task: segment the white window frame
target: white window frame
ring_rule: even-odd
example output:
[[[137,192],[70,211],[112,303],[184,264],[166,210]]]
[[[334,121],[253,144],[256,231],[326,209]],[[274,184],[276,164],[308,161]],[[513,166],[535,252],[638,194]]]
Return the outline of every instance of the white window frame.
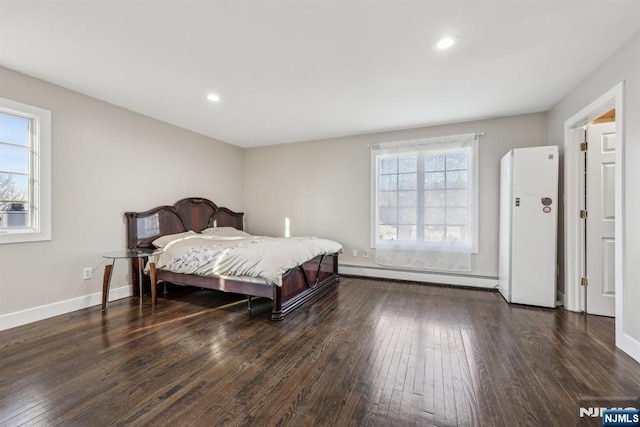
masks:
[[[460,140],[469,140],[465,144],[470,152],[469,173],[472,181],[470,186],[472,203],[471,207],[470,240],[468,244],[457,245],[450,242],[421,242],[399,241],[403,244],[431,250],[460,248],[478,254],[478,215],[479,209],[478,186],[478,167],[479,149],[478,139],[481,133],[474,134],[455,135],[431,138],[425,138],[410,140],[389,142],[375,145],[371,145],[371,200],[370,245],[372,249],[376,249],[377,244],[378,204],[378,164],[377,159],[382,149],[400,155],[426,151],[435,152],[444,152],[457,150],[461,149]]]
[[[51,240],[51,115],[51,111],[0,97],[0,112],[11,115],[25,118],[31,120],[31,143],[29,189],[30,226],[22,228],[0,228],[0,244],[19,243]]]

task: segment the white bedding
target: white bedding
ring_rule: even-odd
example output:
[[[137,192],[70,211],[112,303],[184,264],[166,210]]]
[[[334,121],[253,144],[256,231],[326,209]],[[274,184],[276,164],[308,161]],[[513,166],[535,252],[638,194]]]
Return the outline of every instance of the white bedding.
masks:
[[[266,283],[282,286],[282,276],[286,271],[314,258],[319,255],[342,252],[342,246],[334,241],[313,237],[278,238],[259,236],[227,236],[196,234],[179,236],[164,245],[162,252],[154,257],[157,268],[178,273],[243,278],[250,277],[264,280]]]

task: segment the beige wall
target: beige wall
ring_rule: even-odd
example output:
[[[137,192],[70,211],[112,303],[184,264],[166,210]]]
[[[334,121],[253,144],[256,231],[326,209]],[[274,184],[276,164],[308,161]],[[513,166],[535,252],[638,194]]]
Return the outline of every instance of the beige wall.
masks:
[[[123,215],[125,211],[145,210],[161,204],[169,204],[187,196],[202,196],[235,210],[242,210],[243,150],[239,148],[175,127],[4,68],[0,68],[0,97],[52,110],[52,241],[46,242],[0,245],[0,316],[101,292],[102,253],[126,247]],[[127,285],[125,263],[116,266],[112,288]],[[95,267],[93,280],[82,281],[81,269],[88,266]]]
[[[624,105],[625,127],[622,131],[625,139],[625,147],[623,165],[617,165],[623,168],[624,191],[622,195],[624,207],[625,222],[623,226],[625,230],[624,254],[616,254],[617,257],[624,256],[624,293],[623,297],[624,311],[624,333],[640,344],[640,312],[637,305],[640,300],[640,259],[640,223],[635,219],[640,218],[640,200],[638,189],[640,185],[640,168],[637,166],[640,160],[640,88],[640,33],[635,36],[559,102],[548,113],[548,143],[562,146],[564,135],[564,122],[623,80],[625,82]]]
[[[244,203],[248,230],[253,233],[280,236],[284,235],[285,217],[290,219],[291,235],[313,234],[333,239],[343,244],[346,253],[340,258],[342,264],[371,265],[375,262],[373,254],[367,259],[352,256],[352,249],[370,249],[370,156],[368,144],[379,142],[482,131],[486,133],[479,142],[479,225],[479,253],[472,258],[472,274],[496,277],[498,273],[499,175],[499,160],[510,148],[547,145],[547,125],[545,112],[510,117],[324,140],[247,149],[245,155]]]

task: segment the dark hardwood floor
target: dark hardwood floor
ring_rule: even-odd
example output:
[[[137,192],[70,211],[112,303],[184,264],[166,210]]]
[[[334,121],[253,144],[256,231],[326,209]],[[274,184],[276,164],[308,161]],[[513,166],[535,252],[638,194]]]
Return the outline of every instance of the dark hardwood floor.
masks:
[[[0,333],[0,425],[92,426],[111,425],[195,426],[228,425],[272,426],[412,425],[551,426],[577,425],[581,397],[640,397],[640,365],[614,347],[614,320],[554,310],[509,305],[495,292],[345,278],[321,300],[300,309],[281,322],[270,322],[270,302],[257,300],[252,314],[247,313],[245,300],[237,296],[199,290],[175,290],[154,309],[146,297],[141,308],[134,297],[110,303],[106,314],[98,306]]]

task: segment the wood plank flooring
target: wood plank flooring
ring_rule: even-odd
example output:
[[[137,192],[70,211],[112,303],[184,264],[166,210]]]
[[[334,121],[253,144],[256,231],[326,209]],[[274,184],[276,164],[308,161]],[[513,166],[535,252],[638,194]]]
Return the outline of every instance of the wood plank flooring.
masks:
[[[577,425],[581,396],[640,398],[640,365],[614,347],[614,319],[576,314],[564,311],[508,305],[494,292],[349,278],[342,278],[340,284],[319,300],[296,311],[281,322],[270,322],[270,301],[255,300],[253,313],[247,313],[246,298],[211,291],[179,288],[152,308],[147,297],[141,307],[136,297],[112,302],[106,314],[96,307],[0,332],[0,425],[93,426],[113,425],[192,426],[232,425],[263,426],[336,426],[387,425],[452,426]]]

